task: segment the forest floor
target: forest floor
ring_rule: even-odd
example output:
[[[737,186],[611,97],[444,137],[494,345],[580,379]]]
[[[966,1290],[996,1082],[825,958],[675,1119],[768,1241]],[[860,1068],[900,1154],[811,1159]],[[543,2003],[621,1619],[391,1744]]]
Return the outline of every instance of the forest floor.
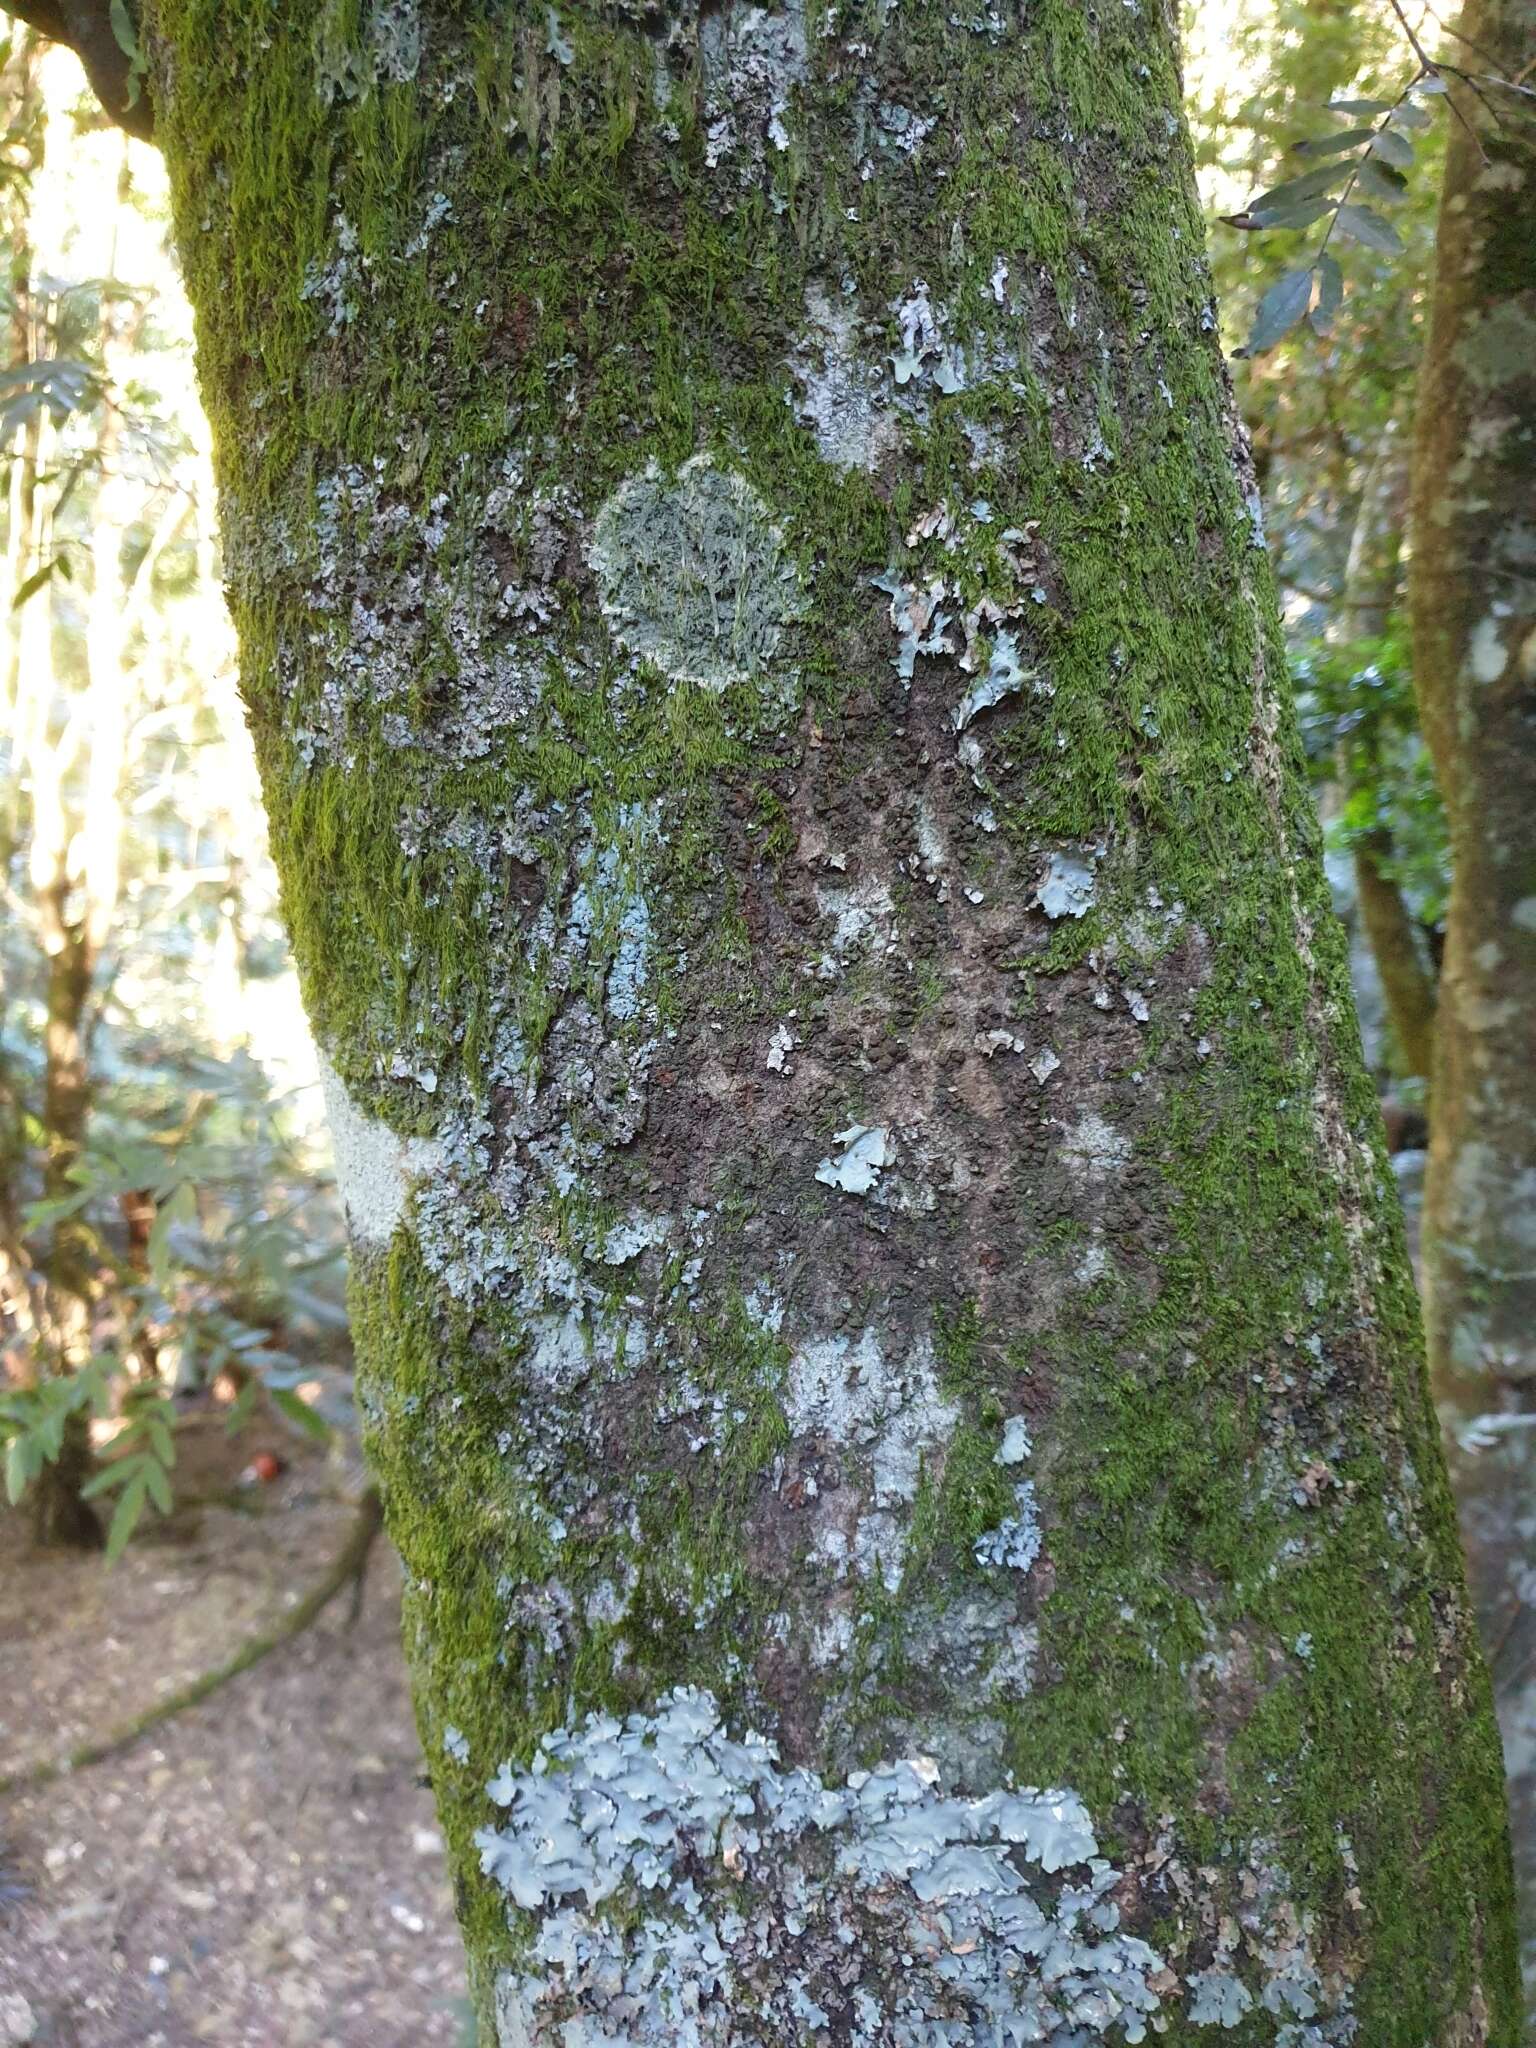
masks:
[[[400,1570],[385,1540],[375,1543],[359,1619],[350,1627],[345,1593],[305,1632],[117,1757],[0,1800],[0,2048],[331,2048],[453,2048],[467,2040],[463,1966],[430,1793],[420,1785],[422,1764],[399,1641]],[[223,1660],[303,1596],[341,1549],[354,1515],[324,1458],[280,1442],[290,1467],[273,1484],[229,1491],[257,1443],[248,1431],[234,1444],[211,1416],[199,1479],[247,1509],[209,1503],[136,1540],[110,1571],[99,1558],[30,1553],[21,1515],[0,1515],[0,1772],[8,1773],[106,1732]]]

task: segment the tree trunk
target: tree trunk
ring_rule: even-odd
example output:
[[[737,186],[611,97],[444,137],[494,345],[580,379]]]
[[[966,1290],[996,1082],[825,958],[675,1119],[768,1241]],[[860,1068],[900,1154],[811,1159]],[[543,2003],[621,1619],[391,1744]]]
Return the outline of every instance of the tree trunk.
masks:
[[[1442,202],[1432,319],[1420,386],[1411,585],[1416,685],[1449,816],[1454,869],[1442,973],[1444,1013],[1425,1219],[1428,1322],[1432,1362],[1445,1378],[1523,1387],[1536,1378],[1536,1066],[1531,1057],[1530,1020],[1536,992],[1536,535],[1536,139],[1526,121],[1505,131],[1482,123],[1487,162],[1464,130],[1452,135]],[[1467,31],[1514,78],[1536,61],[1536,6],[1525,0],[1483,0],[1469,9]]]
[[[91,515],[91,587],[85,634],[87,686],[82,698],[71,702],[56,732],[50,730],[53,663],[33,685],[43,700],[29,756],[31,808],[29,860],[47,969],[42,1122],[44,1195],[53,1199],[74,1192],[73,1173],[87,1140],[94,1088],[91,1060],[92,1009],[103,997],[101,967],[119,901],[125,756],[132,695],[123,657],[127,620],[122,555],[137,493],[118,413],[108,407],[96,446],[100,469]],[[52,1224],[44,1267],[50,1330],[37,1369],[66,1373],[81,1370],[92,1352],[92,1301],[99,1288],[93,1229],[82,1215],[69,1215]],[[80,1490],[94,1470],[87,1421],[83,1414],[70,1419],[63,1453],[42,1468],[34,1483],[34,1530],[39,1542],[101,1543],[101,1523]],[[105,309],[101,356],[109,374],[120,366],[126,339],[122,306],[110,302]],[[49,592],[39,591],[30,603],[46,608]]]
[[[45,1066],[41,1126],[44,1135],[43,1192],[53,1199],[73,1192],[70,1170],[79,1156],[89,1119],[90,1089],[86,1020],[92,977],[91,958],[66,917],[67,882],[61,873],[43,901],[44,927],[58,942],[48,956],[47,1013],[44,1030]],[[39,1374],[76,1371],[89,1359],[91,1343],[91,1297],[95,1288],[95,1252],[90,1230],[81,1218],[68,1215],[52,1224],[43,1268],[46,1315],[33,1367]],[[61,1452],[40,1469],[30,1490],[33,1539],[40,1547],[100,1548],[104,1536],[97,1515],[81,1491],[95,1470],[87,1416],[79,1412],[67,1418]]]
[[[235,8],[157,0],[146,32],[219,455],[230,587],[289,921],[320,1042],[355,1250],[353,1299],[369,1440],[408,1577],[407,1643],[485,2033],[511,2044],[1140,2040],[1155,2013],[1173,2040],[1509,2044],[1518,2029],[1499,1753],[1469,1619],[1403,1249],[1287,702],[1276,609],[1216,335],[1168,22],[1160,8],[865,6]]]
[[[1536,1555],[1530,1507],[1536,1476],[1536,1076],[1531,1019],[1536,1006],[1536,251],[1536,128],[1522,115],[1497,128],[1469,96],[1463,105],[1479,136],[1452,129],[1440,212],[1436,277],[1418,403],[1410,596],[1416,689],[1448,816],[1453,872],[1442,964],[1423,1231],[1423,1272],[1431,1373],[1456,1439],[1455,1477],[1474,1596],[1490,1650],[1508,1746],[1527,1920],[1527,1976],[1536,1988]],[[1531,0],[1472,0],[1460,24],[1490,73],[1527,80],[1536,57],[1536,7]]]
[[[1391,829],[1379,826],[1355,840],[1352,851],[1355,883],[1361,922],[1381,983],[1399,1071],[1409,1076],[1428,1077],[1432,1066],[1436,1001],[1434,984],[1424,958],[1421,935],[1402,889],[1391,870],[1395,849]]]
[[[1382,824],[1354,840],[1353,865],[1360,920],[1380,980],[1399,1071],[1426,1079],[1431,1072],[1436,994],[1433,978],[1424,957],[1422,938],[1392,867],[1395,850],[1391,828]],[[1401,591],[1402,534],[1408,489],[1408,451],[1393,419],[1382,428],[1377,450],[1366,475],[1351,538],[1342,599],[1331,636],[1346,647],[1380,640],[1387,630]],[[1388,733],[1382,745],[1403,744],[1398,736]]]

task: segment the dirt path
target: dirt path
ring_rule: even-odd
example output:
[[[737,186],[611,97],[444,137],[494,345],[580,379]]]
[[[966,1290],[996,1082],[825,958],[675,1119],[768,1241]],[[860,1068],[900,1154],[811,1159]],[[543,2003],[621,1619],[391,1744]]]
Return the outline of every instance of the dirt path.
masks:
[[[462,1966],[430,1795],[416,1783],[422,1766],[398,1640],[399,1568],[383,1542],[376,1546],[361,1620],[348,1632],[345,1596],[310,1631],[119,1757],[35,1792],[14,1794],[0,1810],[0,2048],[31,2041],[63,2048],[321,2048],[454,2048],[466,2039]],[[260,1516],[208,1507],[179,1542],[137,1543],[111,1573],[98,1560],[29,1556],[14,1518],[0,1522],[0,1755],[8,1769],[101,1732],[226,1656],[320,1575],[346,1535],[351,1508],[324,1495],[318,1463],[265,1488]]]

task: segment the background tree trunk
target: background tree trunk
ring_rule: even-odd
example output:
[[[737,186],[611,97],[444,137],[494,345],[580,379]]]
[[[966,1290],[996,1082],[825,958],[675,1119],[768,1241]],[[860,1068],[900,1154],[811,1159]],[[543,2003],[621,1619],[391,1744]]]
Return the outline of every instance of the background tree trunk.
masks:
[[[1425,1219],[1427,1319],[1433,1368],[1447,1381],[1464,1376],[1492,1393],[1536,1378],[1536,1065],[1531,1058],[1529,1021],[1536,990],[1536,535],[1531,521],[1536,452],[1536,149],[1528,120],[1504,130],[1480,120],[1481,146],[1460,128],[1452,135],[1442,205],[1433,309],[1418,406],[1413,557],[1410,578],[1416,686],[1450,821],[1454,870],[1442,975],[1445,997]],[[1489,0],[1468,10],[1466,30],[1511,79],[1536,61],[1536,6]]]
[[[1497,127],[1479,104],[1464,100],[1478,135],[1452,130],[1440,214],[1432,314],[1418,397],[1410,596],[1416,693],[1448,813],[1453,870],[1441,978],[1423,1231],[1423,1280],[1432,1377],[1455,1437],[1456,1482],[1472,1585],[1491,1656],[1510,1760],[1527,1928],[1527,1976],[1536,1993],[1536,1769],[1536,1637],[1531,1602],[1536,1566],[1531,1504],[1536,1482],[1536,1070],[1531,1019],[1536,1009],[1536,287],[1536,128],[1522,112]],[[1512,80],[1528,78],[1536,55],[1536,6],[1529,0],[1472,0],[1460,22],[1480,68]]]
[[[408,1644],[482,2021],[499,2043],[1139,2039],[1155,2012],[1178,2040],[1508,2044],[1518,2035],[1500,1761],[1465,1602],[1403,1249],[1301,772],[1257,509],[1223,373],[1182,126],[1174,33],[1158,8],[952,7],[247,8],[158,0],[145,25],[222,475],[227,566],[287,910],[329,1081],[355,1250],[354,1307],[370,1445],[408,1577]]]
[[[1431,1072],[1436,998],[1434,979],[1424,955],[1423,939],[1392,867],[1396,850],[1390,826],[1381,824],[1353,841],[1353,869],[1360,920],[1380,981],[1400,1071],[1426,1079]],[[1346,647],[1380,640],[1388,629],[1400,591],[1402,540],[1408,493],[1408,449],[1393,420],[1387,422],[1364,482],[1349,549],[1343,594],[1331,637]]]
[[[87,687],[60,712],[52,635],[52,581],[26,600],[39,622],[23,642],[21,689],[35,693],[38,710],[16,724],[26,744],[18,763],[29,797],[28,865],[36,900],[38,937],[47,965],[41,1128],[44,1149],[43,1194],[55,1200],[75,1192],[74,1173],[87,1142],[95,1089],[90,1043],[110,977],[108,947],[120,897],[126,745],[135,694],[124,656],[132,632],[122,555],[138,497],[122,418],[109,407],[94,451],[99,469],[90,528],[91,585],[85,627]],[[42,1268],[47,1315],[34,1361],[37,1372],[77,1373],[91,1358],[93,1304],[100,1287],[98,1244],[86,1218],[70,1213],[51,1223]],[[37,1541],[94,1546],[103,1541],[100,1522],[81,1490],[94,1471],[87,1416],[70,1416],[61,1454],[43,1467],[31,1488]],[[134,313],[108,290],[102,310],[101,362],[115,389],[123,389]],[[125,157],[119,197],[129,190]]]
[[[1391,870],[1396,848],[1391,829],[1379,826],[1353,842],[1353,864],[1361,921],[1380,979],[1400,1069],[1405,1075],[1427,1077],[1431,1071],[1434,1039],[1435,986],[1424,957],[1422,937],[1402,889]]]

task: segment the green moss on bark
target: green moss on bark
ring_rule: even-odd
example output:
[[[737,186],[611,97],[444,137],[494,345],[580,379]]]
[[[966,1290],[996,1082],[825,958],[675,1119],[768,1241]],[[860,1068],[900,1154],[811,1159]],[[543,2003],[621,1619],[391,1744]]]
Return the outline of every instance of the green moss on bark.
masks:
[[[287,911],[314,1024],[355,1099],[397,1132],[439,1136],[446,1163],[388,1249],[359,1258],[354,1294],[370,1443],[408,1575],[410,1656],[482,2011],[532,1935],[476,1860],[490,1771],[588,1710],[628,1711],[692,1682],[829,1774],[932,1743],[973,1779],[1071,1784],[1128,1872],[1127,1919],[1185,1976],[1211,1961],[1222,1914],[1284,1905],[1372,2046],[1515,2040],[1498,1758],[1466,1620],[1405,1266],[1284,691],[1275,609],[1234,442],[1166,29],[1150,12],[1041,2],[1024,24],[957,30],[948,7],[858,8],[784,85],[781,148],[748,79],[724,145],[693,23],[566,22],[563,57],[540,8],[427,9],[417,75],[370,74],[363,16],[327,17],[365,67],[351,97],[326,88],[301,9],[158,0],[147,22],[219,457],[235,610]],[[783,537],[802,595],[761,678],[706,689],[626,657],[602,623],[592,524],[619,486],[703,458],[741,481]],[[1026,1571],[977,1561],[1015,1496],[998,1432],[1028,1416],[1044,1549]],[[815,1164],[852,1120],[888,1132],[890,1159],[862,1192],[818,1182]],[[839,427],[869,399],[867,463],[818,444],[817,378],[834,376]],[[1046,861],[1067,852],[1093,872],[1085,916],[1036,905]],[[973,720],[955,710],[1008,633],[1020,671]],[[1273,2039],[1257,2012],[1230,2039]],[[1241,1958],[1258,1989],[1262,1931]]]

